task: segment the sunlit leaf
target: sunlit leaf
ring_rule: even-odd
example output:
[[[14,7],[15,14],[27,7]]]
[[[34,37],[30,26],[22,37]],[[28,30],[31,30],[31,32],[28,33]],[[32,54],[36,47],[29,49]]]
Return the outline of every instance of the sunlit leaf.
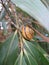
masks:
[[[43,3],[39,0],[12,0],[14,3],[24,11],[28,13],[28,14],[40,22],[38,23],[42,23],[40,24],[43,25],[49,32],[49,27],[48,29],[49,25],[49,11],[48,10]]]

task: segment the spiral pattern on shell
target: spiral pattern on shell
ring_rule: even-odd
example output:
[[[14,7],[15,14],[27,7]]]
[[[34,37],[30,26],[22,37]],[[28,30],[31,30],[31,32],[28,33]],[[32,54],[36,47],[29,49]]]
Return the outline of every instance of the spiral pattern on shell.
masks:
[[[22,34],[25,39],[30,40],[34,37],[34,31],[28,26],[22,26]]]

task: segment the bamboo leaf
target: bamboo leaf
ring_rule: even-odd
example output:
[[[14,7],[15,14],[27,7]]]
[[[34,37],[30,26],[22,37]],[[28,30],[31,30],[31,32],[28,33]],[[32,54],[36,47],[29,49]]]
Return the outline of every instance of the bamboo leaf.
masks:
[[[41,51],[37,48],[38,47],[33,44],[35,43],[31,43],[27,41],[24,41],[25,46],[26,45],[25,49],[27,49],[25,50],[29,52],[27,53],[31,53],[32,57],[34,57],[38,63],[40,65],[47,65],[45,64],[49,65],[49,61],[48,60],[44,55],[42,52],[43,51]]]
[[[27,65],[38,65],[36,61],[32,55],[30,54],[24,49],[24,53],[26,57],[26,61],[28,62]]]
[[[41,25],[43,25],[49,32],[49,27],[48,29],[49,25],[49,11],[48,10],[43,3],[39,0],[20,0],[22,1],[18,0],[12,0],[12,2],[13,2],[24,11],[26,12],[31,16],[37,20],[38,20]]]
[[[43,51],[40,47],[41,46],[36,45],[38,44],[34,42],[31,42],[24,40],[24,48],[22,52],[22,50],[20,51],[18,47],[18,39],[16,33],[16,31],[14,35],[13,34],[8,38],[10,39],[6,39],[8,40],[3,43],[5,44],[1,44],[0,47],[0,65],[47,65],[45,64],[49,65],[49,60],[48,62],[47,58],[43,55],[47,53]]]
[[[16,31],[14,35],[12,34],[11,38],[10,36],[9,39],[6,40],[3,44],[2,46],[1,44],[0,53],[0,57],[1,55],[0,60],[0,64],[4,64],[3,65],[5,64],[6,65],[6,63],[10,62],[9,61],[7,62],[7,61],[9,57],[9,56],[13,56],[10,54],[13,54],[13,51],[16,55],[15,56],[19,55],[18,54],[17,52],[17,55],[15,51],[17,51],[15,50],[19,48],[17,48],[18,46],[18,39],[16,33]],[[12,58],[16,58],[15,57],[11,57],[11,59],[12,59],[11,62],[13,59]],[[17,41],[17,42],[16,43],[16,41]]]

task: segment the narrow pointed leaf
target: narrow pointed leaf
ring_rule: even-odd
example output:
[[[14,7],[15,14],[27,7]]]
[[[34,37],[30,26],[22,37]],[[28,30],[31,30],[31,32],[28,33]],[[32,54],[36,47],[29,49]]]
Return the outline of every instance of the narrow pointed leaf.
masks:
[[[37,46],[34,45],[34,43],[31,43],[27,41],[25,42],[24,40],[24,42],[26,46],[27,47],[25,47],[28,52],[31,53],[32,57],[33,55],[34,57],[38,63],[40,65],[47,65],[45,64],[49,65],[49,61],[48,60],[44,55],[42,52],[43,51],[38,50]]]
[[[31,16],[37,20],[38,20],[41,25],[43,25],[49,32],[49,27],[48,29],[49,23],[49,12],[45,5],[40,1],[42,0],[12,0],[12,2],[13,2],[24,11],[26,12]]]

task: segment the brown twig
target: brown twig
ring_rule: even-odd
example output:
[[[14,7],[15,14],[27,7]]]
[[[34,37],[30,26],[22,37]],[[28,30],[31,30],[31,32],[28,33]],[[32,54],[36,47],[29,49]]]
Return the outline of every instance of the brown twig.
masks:
[[[48,44],[49,42],[49,37],[47,37],[42,34],[33,27],[29,25],[39,36],[43,38],[43,40],[45,40]]]

